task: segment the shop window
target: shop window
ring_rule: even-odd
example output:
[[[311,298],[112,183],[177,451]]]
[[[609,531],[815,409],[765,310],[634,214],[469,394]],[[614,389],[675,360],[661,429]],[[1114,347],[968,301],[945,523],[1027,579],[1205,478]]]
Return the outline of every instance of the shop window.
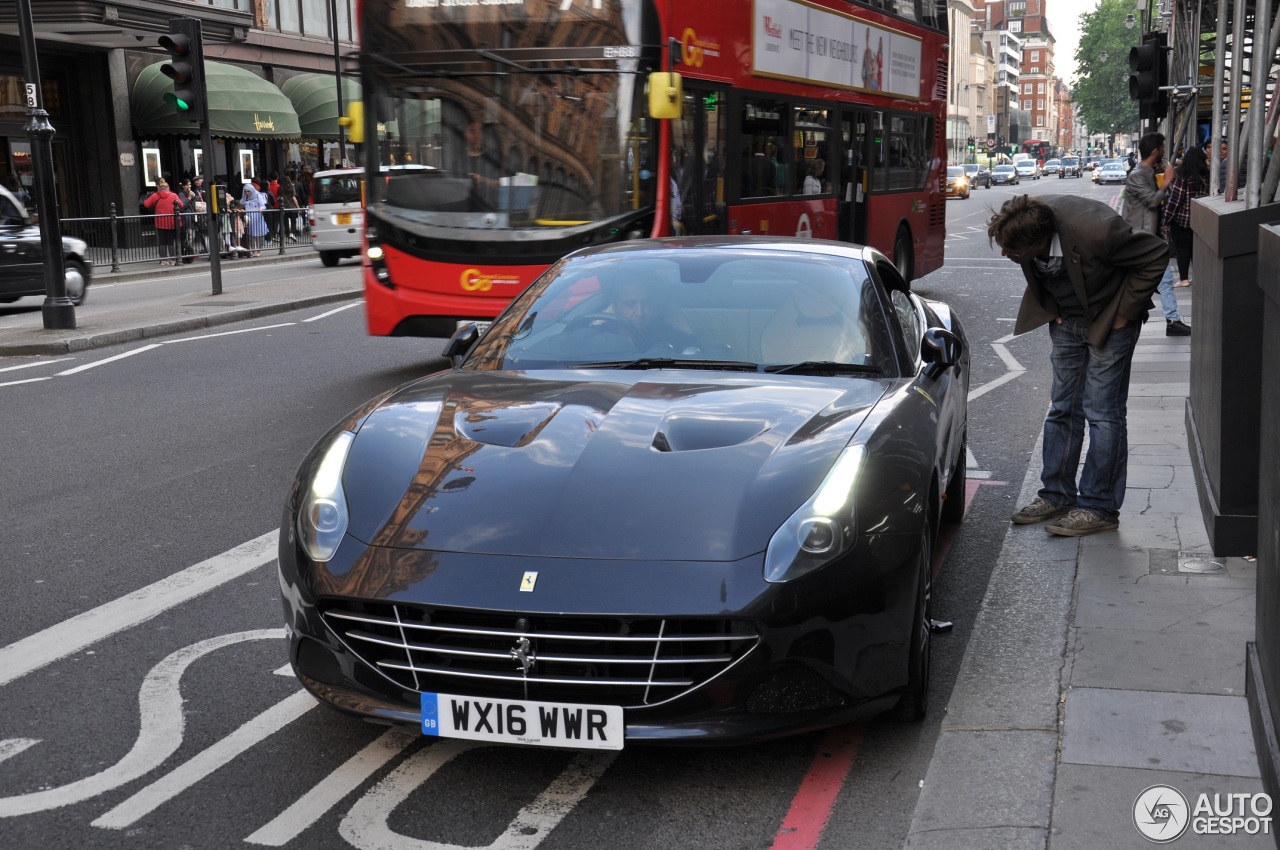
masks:
[[[302,0],[303,35],[320,37],[331,37],[331,31],[329,19],[328,0]]]
[[[279,14],[279,27],[282,32],[298,33],[302,32],[300,10],[300,0],[270,0],[278,6]]]

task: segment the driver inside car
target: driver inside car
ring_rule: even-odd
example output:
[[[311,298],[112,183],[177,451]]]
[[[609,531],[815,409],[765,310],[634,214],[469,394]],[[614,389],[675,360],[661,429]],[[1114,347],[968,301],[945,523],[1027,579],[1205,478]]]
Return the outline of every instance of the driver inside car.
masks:
[[[624,271],[613,283],[610,289],[610,304],[605,311],[625,319],[630,326],[628,333],[640,353],[650,356],[688,356],[700,353],[698,341],[688,329],[688,323],[678,308],[671,304],[663,287],[650,278],[643,279]]]

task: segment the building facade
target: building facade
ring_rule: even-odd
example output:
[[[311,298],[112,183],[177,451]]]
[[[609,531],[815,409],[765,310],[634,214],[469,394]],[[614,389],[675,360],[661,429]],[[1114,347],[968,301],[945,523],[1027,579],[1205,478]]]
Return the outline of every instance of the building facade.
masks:
[[[315,170],[336,162],[339,154],[337,72],[353,75],[355,0],[43,0],[30,4],[45,106],[54,127],[53,154],[57,200],[61,217],[104,216],[114,203],[121,214],[136,212],[136,201],[151,191],[160,176],[175,178],[201,173],[224,180]],[[156,41],[176,16],[200,19],[208,73],[234,86],[237,114],[210,116],[215,138],[212,152],[199,150],[198,125],[179,122],[172,108],[158,101],[166,87],[155,85],[159,65],[168,58]],[[0,182],[30,185],[32,170],[24,101],[18,99],[23,77],[15,0],[0,0]],[[284,90],[309,91],[312,99],[305,104],[292,101]],[[360,96],[354,78],[344,84],[345,99]],[[289,80],[306,76],[305,85],[289,85]],[[338,49],[335,57],[333,33],[336,24]]]

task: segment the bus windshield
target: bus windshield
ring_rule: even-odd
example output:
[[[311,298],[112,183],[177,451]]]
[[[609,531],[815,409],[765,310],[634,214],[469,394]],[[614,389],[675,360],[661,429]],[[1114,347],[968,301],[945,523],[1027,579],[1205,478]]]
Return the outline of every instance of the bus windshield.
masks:
[[[645,76],[661,58],[656,34],[645,50],[640,0],[605,3],[538,4],[538,22],[523,5],[388,5],[385,15],[364,19],[366,107],[375,113],[380,166],[427,165],[427,169],[395,172],[369,186],[370,209],[426,236],[441,236],[435,229],[448,228],[450,238],[465,238],[459,230],[540,229],[561,238],[567,229],[620,220],[652,204],[656,139],[645,109]],[[554,31],[554,48],[537,40]]]

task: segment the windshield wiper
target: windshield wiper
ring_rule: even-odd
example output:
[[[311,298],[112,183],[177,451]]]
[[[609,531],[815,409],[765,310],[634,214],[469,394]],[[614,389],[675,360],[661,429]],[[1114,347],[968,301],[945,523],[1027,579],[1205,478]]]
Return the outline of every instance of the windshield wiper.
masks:
[[[664,368],[687,369],[699,369],[754,372],[759,370],[758,364],[744,361],[726,361],[720,360],[644,357],[632,360],[623,360],[576,363],[569,368],[657,369]]]
[[[781,365],[765,366],[763,370],[767,373],[776,374],[799,372],[811,373],[858,374],[880,374],[881,370],[877,366],[866,364],[858,364],[829,361],[804,361],[798,363]]]

